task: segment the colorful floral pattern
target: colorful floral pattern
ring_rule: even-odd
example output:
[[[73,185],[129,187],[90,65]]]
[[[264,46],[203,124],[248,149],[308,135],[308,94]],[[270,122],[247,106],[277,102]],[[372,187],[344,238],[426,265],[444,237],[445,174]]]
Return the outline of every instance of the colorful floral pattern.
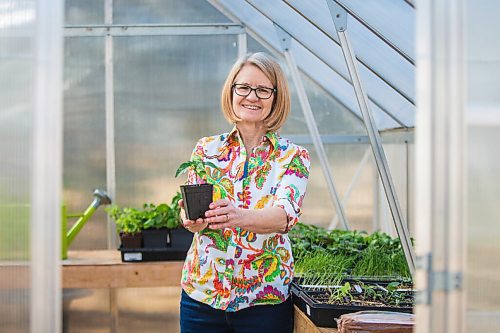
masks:
[[[260,304],[276,304],[285,301],[289,295],[289,284],[293,276],[293,261],[290,242],[287,234],[276,233],[268,234],[258,234],[237,228],[228,228],[222,231],[206,229],[194,235],[194,241],[189,251],[183,268],[181,286],[191,297],[218,309],[233,311]],[[251,152],[247,152],[236,128],[229,133],[200,139],[193,151],[193,157],[197,156],[218,166],[219,170],[206,171],[223,186],[227,193],[227,198],[241,209],[261,209],[275,206],[283,208],[287,215],[290,228],[298,222],[309,175],[310,158],[306,149],[296,145],[272,132],[266,134],[259,145]],[[191,171],[188,175],[188,183],[194,184],[204,182]]]

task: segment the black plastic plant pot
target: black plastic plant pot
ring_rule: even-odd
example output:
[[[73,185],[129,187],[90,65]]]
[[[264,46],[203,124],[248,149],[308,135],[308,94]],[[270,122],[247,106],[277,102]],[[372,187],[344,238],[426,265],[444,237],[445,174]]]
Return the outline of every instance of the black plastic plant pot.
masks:
[[[186,252],[188,251],[191,245],[193,238],[193,233],[187,230],[182,227],[179,228],[171,230],[171,248]]]
[[[157,229],[151,228],[153,229],[146,229],[142,231],[143,235],[143,244],[144,248],[165,248],[170,246],[170,229],[165,228]]]
[[[213,185],[211,184],[197,184],[195,185],[182,185],[180,186],[187,218],[190,220],[194,220],[205,217],[205,213],[209,208],[209,206],[212,201]]]
[[[140,232],[134,234],[126,233],[120,232],[121,247],[130,249],[141,248],[143,239],[142,237],[142,233]]]

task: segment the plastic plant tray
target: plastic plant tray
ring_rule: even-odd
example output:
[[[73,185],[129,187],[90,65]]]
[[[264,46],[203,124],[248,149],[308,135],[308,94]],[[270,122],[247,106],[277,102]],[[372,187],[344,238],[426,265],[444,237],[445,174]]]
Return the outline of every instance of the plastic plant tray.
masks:
[[[184,260],[186,257],[187,251],[186,249],[172,248],[135,248],[137,249],[120,248],[122,262],[136,262],[159,261],[171,261]]]
[[[337,324],[336,319],[340,318],[341,315],[354,312],[370,310],[412,313],[413,307],[374,306],[346,305],[320,303],[313,299],[314,294],[322,293],[319,291],[307,291],[295,282],[292,282],[291,291],[293,295],[294,304],[307,315],[307,316],[316,326],[337,328]]]

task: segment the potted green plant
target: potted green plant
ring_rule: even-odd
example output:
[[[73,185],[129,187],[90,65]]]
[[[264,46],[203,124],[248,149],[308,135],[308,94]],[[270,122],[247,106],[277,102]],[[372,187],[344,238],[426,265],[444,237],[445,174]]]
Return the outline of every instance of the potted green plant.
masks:
[[[176,249],[187,252],[191,244],[193,238],[193,234],[182,226],[182,220],[180,214],[181,209],[179,205],[179,201],[182,197],[181,193],[177,192],[175,196],[173,197],[170,205],[170,209],[167,222],[167,226],[170,230],[171,234],[171,248]]]
[[[126,248],[142,248],[142,235],[143,225],[142,212],[134,208],[121,208],[117,205],[112,205],[104,209],[108,214],[116,223],[117,231],[119,234],[121,242],[121,247]]]
[[[165,236],[167,247],[173,247],[177,249],[185,249],[187,252],[192,240],[192,234],[183,228],[181,219],[179,201],[181,198],[181,193],[177,192],[175,196],[172,199],[170,204],[161,204],[157,206],[150,204],[145,205],[145,210],[149,215],[144,224],[145,228],[143,232],[144,243],[144,247],[149,247],[153,248],[160,247],[165,247]]]
[[[145,203],[141,209],[128,207],[122,208],[116,205],[107,208],[106,210],[111,217],[115,220],[120,236],[122,243],[120,247],[122,254],[122,261],[148,261],[171,260],[180,260],[184,259],[192,241],[193,234],[182,227],[179,202],[181,195],[178,191],[172,199],[170,204],[162,203],[157,205],[150,203]],[[133,245],[129,246],[127,242],[129,233],[140,237],[140,242]]]
[[[222,183],[224,181],[219,168],[212,163],[203,161],[199,156],[195,156],[190,161],[182,163],[177,170],[175,176],[177,177],[190,169],[195,172],[198,177],[205,182],[201,184],[188,184],[180,186],[186,214],[188,219],[193,220],[200,218],[204,218],[206,212],[209,208],[209,204],[213,201],[227,196],[227,192]]]
[[[168,218],[171,209],[170,206],[164,203],[157,205],[150,203],[146,203],[143,207],[144,230],[143,231],[143,244],[144,248],[164,248],[170,246],[170,230],[167,226]]]

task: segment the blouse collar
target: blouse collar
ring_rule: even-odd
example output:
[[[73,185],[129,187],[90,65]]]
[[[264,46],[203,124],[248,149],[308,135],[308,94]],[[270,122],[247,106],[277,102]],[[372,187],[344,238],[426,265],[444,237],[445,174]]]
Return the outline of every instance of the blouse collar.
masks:
[[[263,137],[261,140],[261,143],[265,141],[269,141],[274,149],[277,147],[278,143],[278,136],[276,132],[274,132],[268,131]],[[225,142],[229,144],[233,142],[234,139],[237,142],[239,142],[241,138],[239,134],[239,132],[236,126],[237,125],[235,125],[232,130],[228,133],[224,140]]]

